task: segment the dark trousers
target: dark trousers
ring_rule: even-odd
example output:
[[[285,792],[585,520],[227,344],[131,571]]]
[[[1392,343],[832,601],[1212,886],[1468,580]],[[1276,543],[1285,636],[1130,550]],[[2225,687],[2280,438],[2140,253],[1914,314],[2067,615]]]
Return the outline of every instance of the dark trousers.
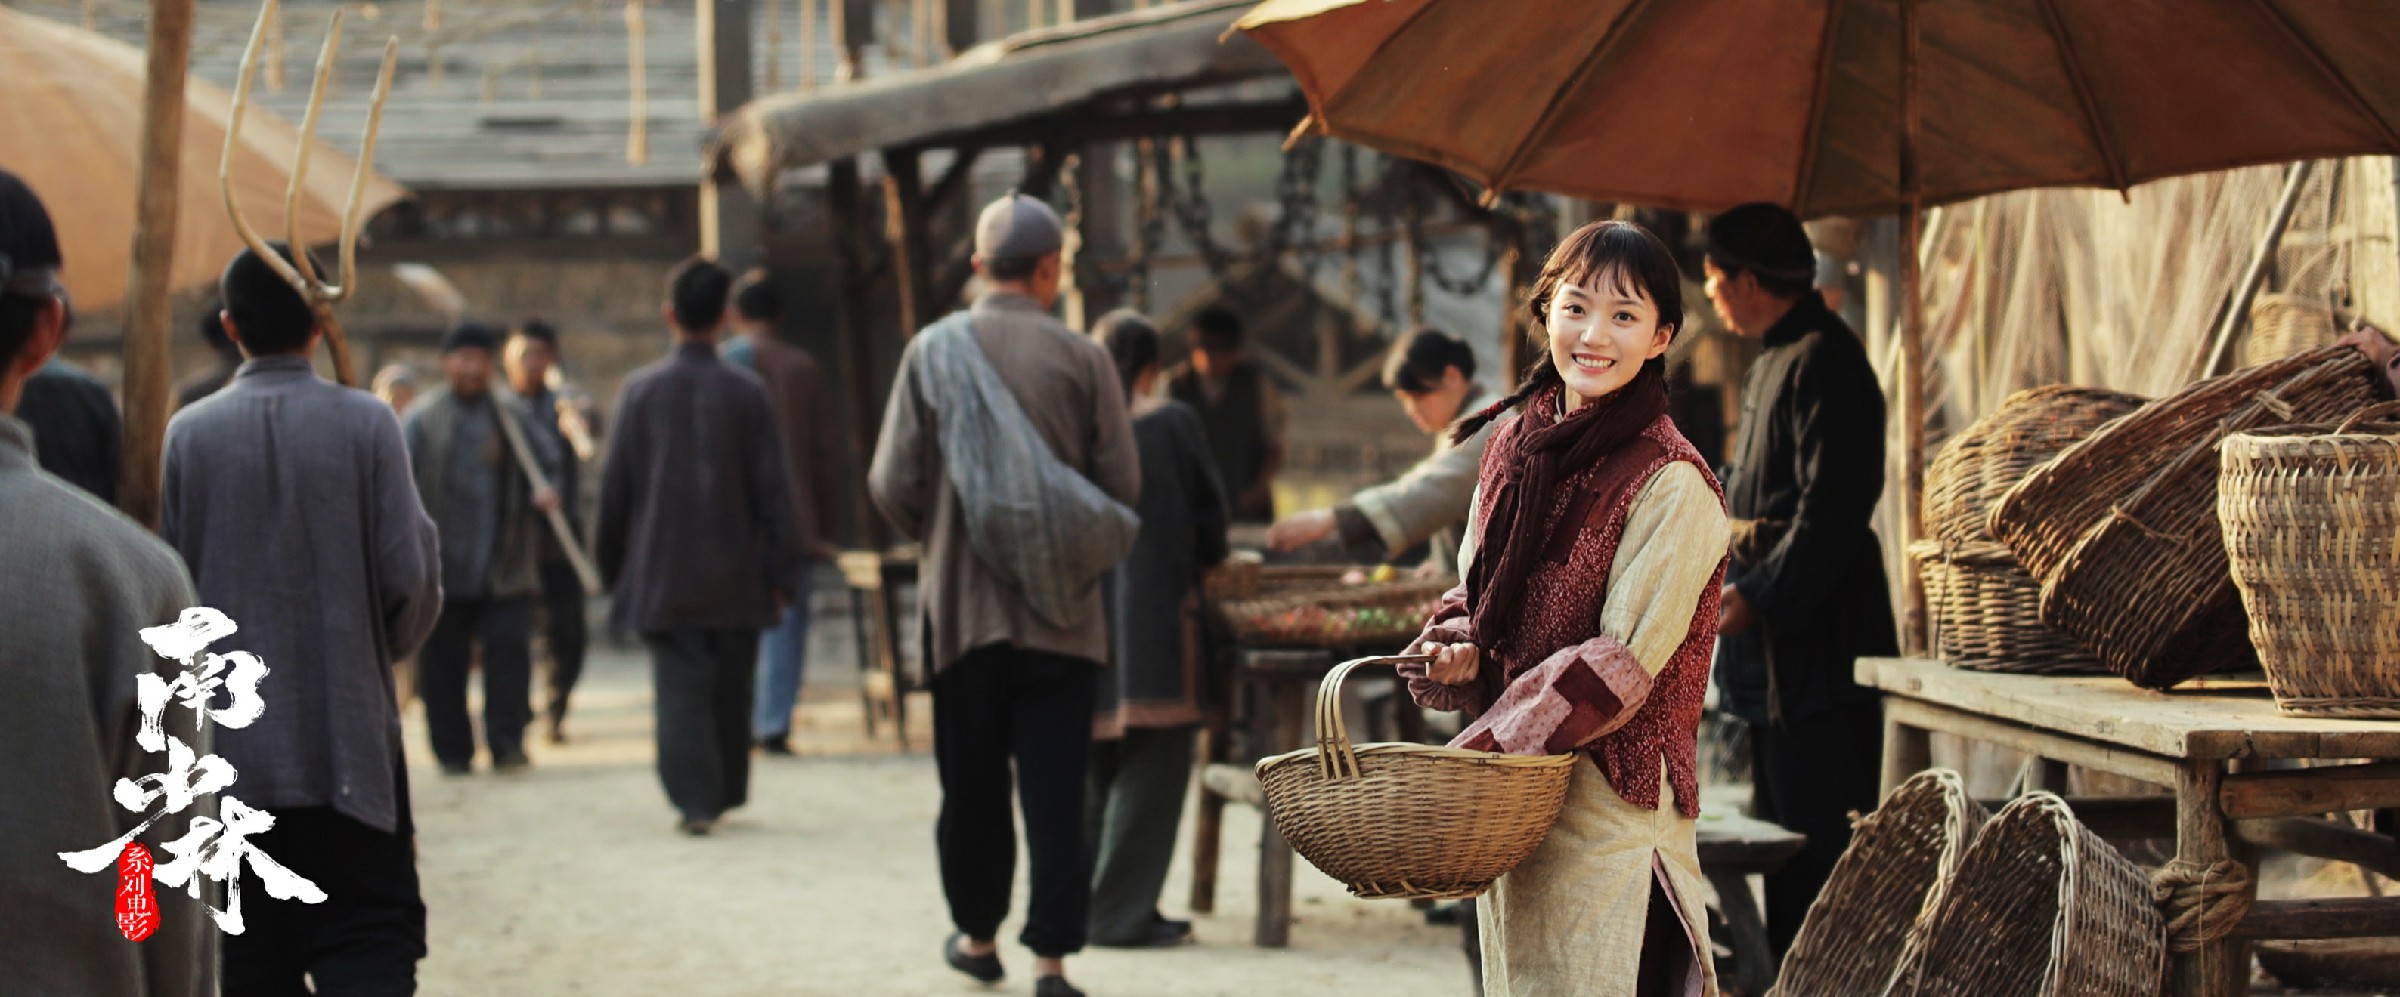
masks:
[[[1197,726],[1126,729],[1120,738],[1092,744],[1088,772],[1085,831],[1093,862],[1090,935],[1102,943],[1133,944],[1148,938],[1159,915],[1157,908],[1173,856],[1180,819],[1191,783]]]
[[[712,819],[746,802],[751,744],[750,723],[759,635],[757,629],[689,627],[644,633],[653,655],[656,748],[659,775],[672,805],[687,819]]]
[[[264,853],[326,892],[321,904],[274,899],[245,861],[240,881],[244,933],[222,935],[221,989],[225,997],[300,997],[313,992],[320,995],[410,995],[416,991],[416,963],[426,955],[424,910],[413,852],[413,828],[404,767],[397,767],[398,828],[392,833],[381,832],[325,807],[277,809],[273,828],[247,839]]]
[[[497,599],[457,599],[445,601],[439,620],[419,653],[417,691],[424,703],[430,743],[438,760],[448,769],[469,766],[475,754],[474,732],[467,711],[468,678],[478,644],[482,649],[485,743],[495,761],[523,755],[523,733],[531,718],[530,693],[532,599],[523,597]]]
[[[1878,805],[1882,733],[1880,704],[1869,702],[1841,706],[1792,722],[1753,727],[1753,815],[1807,836],[1807,845],[1777,872],[1765,877],[1765,919],[1774,955],[1779,961],[1796,936],[1808,910],[1851,841],[1850,812],[1869,813]]]
[[[1019,939],[1039,957],[1061,957],[1080,950],[1085,942],[1090,893],[1083,825],[1096,665],[1083,659],[998,645],[973,650],[943,670],[933,682],[935,756],[943,797],[936,834],[943,885],[955,927],[974,940],[993,939],[1008,911],[1016,861],[1016,837],[1010,797],[1021,805],[1028,843],[1031,893],[1027,924]]]
[[[546,716],[553,725],[562,722],[568,708],[570,696],[582,672],[588,642],[585,595],[581,580],[570,561],[560,560],[542,563],[540,570],[545,633],[550,655]]]

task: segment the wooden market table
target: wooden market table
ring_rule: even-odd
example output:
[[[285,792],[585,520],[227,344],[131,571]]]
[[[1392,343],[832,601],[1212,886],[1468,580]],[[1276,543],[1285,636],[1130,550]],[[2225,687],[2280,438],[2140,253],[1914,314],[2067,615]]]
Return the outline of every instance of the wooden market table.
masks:
[[[2313,818],[2332,812],[2400,806],[2400,734],[2400,723],[2283,716],[2263,689],[2204,682],[2192,691],[2153,692],[2112,676],[2046,676],[1969,671],[1919,659],[1862,659],[1855,668],[1858,682],[1884,692],[1884,791],[1930,764],[1930,734],[1946,733],[2171,788],[2172,798],[2068,801],[2079,810],[2107,815],[2106,823],[2084,816],[2104,837],[2173,838],[2177,858],[2203,867],[2233,857],[2255,868],[2255,845],[2261,843],[2375,868],[2400,868],[2400,847],[2389,837]],[[2400,936],[2400,897],[2255,902],[2230,936],[2171,958],[2170,993],[2184,997],[2248,994],[2251,940]]]
[[[840,553],[837,560],[851,598],[853,633],[861,676],[860,692],[866,736],[875,737],[878,716],[890,718],[901,751],[909,751],[905,697],[911,685],[901,659],[899,630],[901,615],[899,590],[918,581],[920,551],[914,545],[885,551],[849,549]]]

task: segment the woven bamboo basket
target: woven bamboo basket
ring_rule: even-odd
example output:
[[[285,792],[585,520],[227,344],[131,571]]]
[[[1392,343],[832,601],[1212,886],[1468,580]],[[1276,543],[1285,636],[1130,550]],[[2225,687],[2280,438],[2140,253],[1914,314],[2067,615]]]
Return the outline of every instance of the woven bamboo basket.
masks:
[[[1958,774],[1948,770],[1930,770],[1916,774],[1894,790],[1876,811],[1856,823],[1850,844],[1812,906],[1785,959],[1777,985],[1769,994],[1779,997],[1851,997],[1884,994],[1902,968],[1914,927],[1940,897],[1968,846],[1990,815],[1969,797]]]
[[[2216,511],[2217,443],[2231,433],[2262,426],[2334,420],[2376,400],[2379,388],[2372,364],[2355,349],[2339,345],[2202,382],[2115,421],[2036,469],[2003,498],[1990,517],[1994,532],[2043,585],[2040,619],[2077,638],[2113,670],[2141,687],[2166,688],[2193,676],[2249,666],[2255,659],[2247,639],[2247,621],[2229,572]]]
[[[1903,975],[1889,992],[1914,997],[2157,997],[2165,983],[2167,943],[2165,923],[2152,898],[2150,882],[2141,870],[2081,824],[2062,799],[2048,793],[2032,793],[2014,800],[1988,822],[1967,849],[1946,892],[1924,917]]]
[[[1246,642],[1302,646],[1349,647],[1406,642],[1420,633],[1433,605],[1451,586],[1443,581],[1404,581],[1376,584],[1316,586],[1290,589],[1278,594],[1222,603],[1220,609],[1237,638]]]
[[[1203,575],[1203,598],[1212,601],[1237,601],[1284,593],[1297,589],[1320,588],[1336,584],[1354,566],[1338,565],[1268,565],[1255,552],[1237,551],[1223,563]]]
[[[2243,342],[2241,354],[2243,366],[2258,365],[2308,350],[2331,345],[2351,323],[2351,315],[2321,300],[2304,296],[2278,293],[2260,293],[2254,300],[2250,310],[2248,331]]]
[[[1922,513],[1929,535],[1954,548],[1992,543],[1988,513],[2004,494],[2034,468],[2113,420],[2139,408],[2145,400],[2133,394],[2063,385],[2052,385],[2015,392],[2000,407],[1945,443],[1927,467]]]
[[[1366,657],[1335,666],[1321,681],[1316,714],[1317,746],[1262,759],[1255,768],[1275,827],[1299,854],[1361,898],[1460,898],[1480,895],[1539,846],[1560,811],[1578,755],[1520,756],[1410,743],[1352,744],[1343,721],[1338,690],[1357,667],[1429,660],[1429,657]]]
[[[2219,508],[2231,570],[2249,615],[2249,632],[2279,706],[2287,715],[2400,720],[2400,420],[2400,402],[2365,408],[2337,426],[2298,427],[2228,437],[2223,445]]]
[[[1909,547],[1925,589],[1936,652],[1948,664],[1974,670],[2020,673],[2103,673],[2108,669],[2075,638],[2041,621],[2039,614],[2041,587],[2001,544],[1988,542],[1951,548],[1936,540],[1924,540]]]

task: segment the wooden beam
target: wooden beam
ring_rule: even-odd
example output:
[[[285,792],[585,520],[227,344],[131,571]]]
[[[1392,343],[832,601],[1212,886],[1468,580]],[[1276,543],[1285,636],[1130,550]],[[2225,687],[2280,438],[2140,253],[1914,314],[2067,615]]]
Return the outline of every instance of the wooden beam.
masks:
[[[886,235],[895,278],[902,338],[911,338],[929,317],[924,293],[927,275],[924,259],[926,254],[925,205],[918,152],[911,150],[886,150],[883,155],[886,174],[884,179]]]
[[[2095,833],[2112,842],[2173,839],[2176,835],[2176,801],[2172,796],[2067,797],[2066,801],[2078,820]],[[1997,812],[2007,800],[1979,800],[1988,811]]]
[[[2158,785],[2174,786],[2180,766],[2164,758],[2050,733],[2027,725],[1975,715],[1917,700],[1887,697],[1885,705],[1887,720],[1919,729],[1954,734],[1973,740],[1983,741],[2042,757],[2109,772]]]
[[[2224,777],[2223,764],[2214,760],[2194,760],[2178,763],[2175,790],[2177,827],[2175,861],[2191,868],[2207,869],[2222,861],[2238,860],[2228,840],[2227,825],[2215,804]],[[2216,997],[2239,992],[2247,984],[2249,960],[2246,944],[2236,939],[2205,943],[2195,951],[2170,953],[2169,993],[2175,997]]]
[[[1151,109],[1138,103],[1124,107],[1083,106],[1058,109],[1048,116],[926,139],[927,146],[957,147],[967,145],[999,146],[1058,143],[1057,148],[1075,148],[1093,142],[1177,136],[1192,137],[1235,134],[1283,134],[1308,113],[1306,101],[1297,94],[1281,100],[1183,105],[1165,109]]]
[[[2293,817],[2239,822],[2234,825],[2237,836],[2252,844],[2307,856],[2352,864],[2386,877],[2400,879],[2400,843],[2391,836],[2320,818]]]
[[[2400,806],[2400,761],[2366,764],[2244,773],[2227,776],[2221,794],[2222,809],[2229,820],[2307,816],[2343,811]]]
[[[871,306],[860,244],[865,225],[862,181],[856,159],[830,163],[826,190],[828,234],[837,259],[836,358],[848,396],[845,419],[852,446],[852,467],[863,471],[850,475],[853,522],[858,523],[863,542],[879,551],[889,545],[890,531],[867,495],[864,470],[873,454],[879,429],[881,395],[875,388],[867,322]]]
[[[940,215],[951,209],[952,205],[970,189],[973,168],[983,151],[983,147],[970,145],[956,148],[952,163],[928,191],[925,197],[927,215]]]
[[[2233,936],[2236,940],[2400,937],[2400,898],[2368,898],[2256,901],[2234,929]]]
[[[185,93],[196,0],[152,0],[138,178],[137,222],[131,254],[127,325],[123,353],[125,414],[118,505],[132,519],[155,530],[159,519],[163,436],[172,405],[170,344],[172,273],[176,236]]]

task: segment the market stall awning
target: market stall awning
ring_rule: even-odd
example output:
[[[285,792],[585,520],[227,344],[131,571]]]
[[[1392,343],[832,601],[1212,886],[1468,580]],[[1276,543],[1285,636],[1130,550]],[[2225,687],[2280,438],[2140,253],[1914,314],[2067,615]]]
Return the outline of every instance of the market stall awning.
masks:
[[[1024,34],[981,45],[942,65],[857,84],[769,97],[750,103],[724,119],[711,139],[708,157],[711,172],[762,187],[780,170],[831,162],[886,148],[1027,141],[1037,135],[1024,126],[1048,120],[1068,120],[1120,105],[1139,113],[1138,98],[1289,75],[1281,62],[1247,37],[1222,38],[1250,0],[1191,0]],[[1306,110],[1295,99],[1266,105],[1244,104],[1187,108],[1184,115],[1279,117],[1286,128]],[[1190,130],[1223,131],[1235,123],[1192,118]],[[1171,117],[1149,122],[1155,133],[1174,134],[1179,124]]]

